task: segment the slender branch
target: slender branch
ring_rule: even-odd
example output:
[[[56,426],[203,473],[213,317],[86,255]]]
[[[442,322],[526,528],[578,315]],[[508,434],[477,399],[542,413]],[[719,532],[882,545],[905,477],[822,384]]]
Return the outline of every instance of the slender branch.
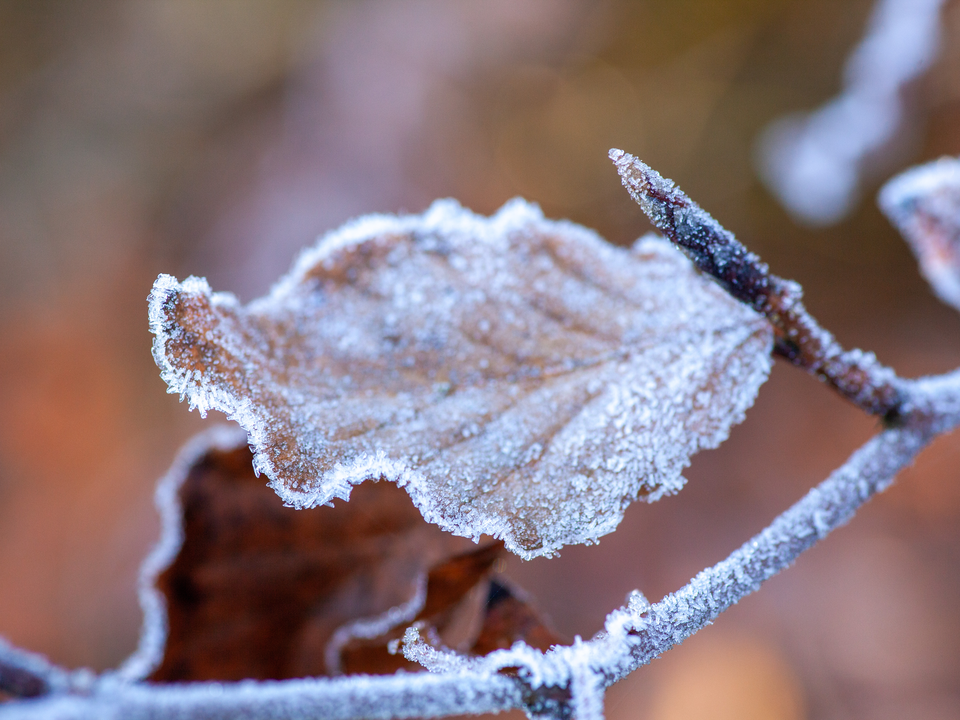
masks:
[[[58,695],[0,706],[2,720],[52,719],[81,720],[112,716],[136,720],[152,720],[174,716],[186,720],[208,720],[237,717],[260,718],[288,716],[340,719],[428,717],[497,711],[518,707],[556,717],[569,717],[572,707],[595,708],[602,697],[602,687],[614,683],[687,638],[790,564],[804,551],[851,518],[858,508],[876,493],[882,491],[934,436],[960,426],[960,370],[948,375],[904,383],[904,419],[901,427],[884,431],[855,452],[843,466],[726,559],[696,576],[689,584],[652,606],[636,601],[608,616],[605,632],[591,640],[541,653],[523,645],[478,659],[452,658],[444,672],[268,682],[200,683],[185,685],[154,685],[123,682],[109,675],[102,678],[84,695]]]
[[[725,228],[674,185],[633,155],[614,149],[610,154],[625,187],[658,229],[687,254],[699,269],[712,277],[731,295],[767,317],[774,329],[775,339],[774,352],[796,365],[805,369],[833,387],[867,413],[883,417],[893,425],[898,420],[902,400],[900,382],[894,372],[879,363],[873,354],[854,349],[847,351],[807,312],[801,301],[802,291],[799,285],[770,273],[767,265],[747,249]]]
[[[19,698],[34,698],[68,690],[84,683],[84,678],[91,678],[92,674],[84,671],[72,672],[51,663],[40,655],[16,648],[0,637],[0,692]]]
[[[436,675],[424,672],[399,674],[392,676],[353,676],[342,679],[313,679],[278,681],[246,681],[234,683],[148,684],[102,680],[88,696],[64,696],[0,705],[0,716],[5,720],[91,720],[108,717],[130,720],[166,720],[173,717],[183,720],[232,720],[236,718],[322,718],[326,720],[355,720],[361,718],[392,718],[437,717],[473,712],[496,712],[521,706],[522,699],[518,682],[506,677],[465,673]]]
[[[543,653],[522,643],[476,659],[425,646],[412,631],[403,651],[438,672],[288,681],[154,685],[127,681],[118,673],[85,682],[37,657],[0,643],[0,688],[26,699],[0,705],[0,720],[39,718],[82,720],[111,716],[136,720],[294,717],[340,719],[430,717],[499,711],[519,707],[539,717],[601,719],[604,689],[687,638],[796,560],[799,555],[849,519],[870,497],[886,488],[934,436],[960,426],[960,370],[944,376],[910,381],[900,379],[865,352],[844,350],[803,310],[798,286],[769,273],[765,265],[672,184],[629,155],[614,150],[611,154],[629,190],[660,228],[733,295],[769,317],[777,339],[777,352],[824,380],[867,411],[884,416],[891,427],[869,441],[833,474],[731,555],[651,607],[636,591],[627,606],[612,612],[597,637]]]
[[[853,455],[844,465],[756,536],[720,563],[701,572],[688,584],[651,607],[638,634],[640,640],[631,652],[631,661],[624,670],[630,672],[654,659],[713,621],[717,616],[744,597],[757,590],[763,582],[790,566],[802,552],[810,548],[829,533],[849,521],[864,502],[890,484],[899,470],[908,465],[934,435],[913,429],[890,429],[875,437]],[[619,671],[613,681],[623,676]]]
[[[882,432],[859,449],[839,468],[798,502],[779,516],[765,529],[721,562],[701,572],[685,586],[649,608],[635,630],[637,640],[630,650],[630,662],[615,661],[604,671],[610,684],[654,659],[702,628],[739,600],[757,590],[763,582],[790,566],[802,553],[837,528],[847,523],[867,500],[890,485],[899,471],[912,462],[916,456],[934,437],[960,426],[960,369],[946,375],[904,382],[902,392],[904,396],[902,426]]]

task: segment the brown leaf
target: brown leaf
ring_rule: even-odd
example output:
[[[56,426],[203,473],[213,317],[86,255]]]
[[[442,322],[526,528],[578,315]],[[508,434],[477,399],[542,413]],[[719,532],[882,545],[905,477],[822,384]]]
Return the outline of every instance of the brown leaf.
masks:
[[[369,483],[359,490],[348,507],[301,512],[285,507],[253,472],[251,453],[240,433],[220,429],[196,438],[158,489],[158,500],[164,520],[164,537],[144,565],[145,619],[141,648],[120,674],[137,679],[150,672],[150,679],[159,682],[282,678],[350,673],[392,673],[401,668],[417,672],[423,668],[389,651],[389,641],[401,638],[407,626],[417,623],[446,646],[468,653],[521,640],[551,644],[558,641],[531,609],[505,616],[503,610],[516,594],[489,580],[491,567],[504,550],[500,541],[478,548],[425,522],[402,491],[389,483]]]
[[[879,194],[879,206],[908,241],[920,264],[921,271],[940,299],[960,310],[960,158],[944,157],[937,161],[908,170],[887,183]]]
[[[652,500],[682,487],[681,471],[696,450],[718,445],[749,406],[769,370],[771,334],[766,322],[699,275],[682,255],[663,241],[649,236],[628,252],[608,245],[592,232],[570,223],[545,221],[536,207],[516,199],[490,219],[477,217],[450,201],[440,201],[420,217],[369,216],[349,224],[320,241],[266,297],[243,308],[231,294],[213,294],[203,279],[159,277],[150,299],[155,358],[171,391],[187,397],[193,407],[225,411],[248,431],[258,466],[284,501],[301,508],[349,498],[352,487],[368,479],[388,479],[405,488],[428,521],[472,539],[488,533],[525,558],[552,554],[565,544],[591,542],[616,528],[626,505],[640,497]]]
[[[165,597],[169,627],[161,663],[149,679],[156,681],[274,679],[327,674],[325,659],[328,644],[338,628],[357,619],[377,616],[417,599],[418,585],[433,566],[473,546],[426,523],[403,492],[390,483],[368,483],[358,490],[348,507],[300,512],[284,506],[252,469],[252,453],[240,438],[240,442],[212,445],[191,464],[177,492],[182,513],[182,543],[168,567],[157,577],[157,586]]]
[[[539,611],[534,607],[521,591],[504,581],[491,580],[484,615],[483,624],[471,648],[472,654],[485,655],[495,650],[508,648],[518,641],[545,652],[554,645],[560,644],[562,640],[546,622]]]
[[[489,579],[490,569],[503,548],[502,543],[495,543],[453,558],[430,570],[425,606],[412,621],[426,629],[426,634],[445,646],[471,655],[484,655],[496,649],[509,648],[518,640],[543,651],[562,641],[520,590],[511,587],[505,579]],[[344,643],[341,655],[342,668],[345,673],[391,673],[399,669],[417,670],[421,667],[406,660],[400,653],[390,649],[391,644],[397,644],[410,622],[402,622],[376,637]]]

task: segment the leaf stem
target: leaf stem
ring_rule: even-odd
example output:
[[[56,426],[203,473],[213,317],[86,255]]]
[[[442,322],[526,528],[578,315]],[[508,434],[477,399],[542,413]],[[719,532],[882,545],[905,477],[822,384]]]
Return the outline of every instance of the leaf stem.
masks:
[[[748,250],[727,230],[676,186],[633,155],[614,149],[609,153],[627,190],[656,227],[685,253],[700,270],[714,278],[729,294],[765,316],[772,325],[775,337],[774,352],[793,364],[806,370],[828,384],[867,413],[882,417],[892,426],[898,421],[902,402],[902,382],[892,370],[879,363],[874,355],[857,349],[847,351],[807,312],[802,302],[802,289],[797,283],[775,276],[760,258]]]
[[[15,647],[0,637],[0,693],[5,693],[16,698],[35,698],[63,691],[76,684],[73,680],[77,675],[51,663],[41,656]]]
[[[904,382],[904,416],[900,427],[885,430],[854,453],[843,466],[726,559],[700,573],[684,587],[651,606],[621,608],[609,615],[606,632],[570,647],[558,647],[544,654],[529,648],[497,652],[510,654],[495,664],[495,652],[475,665],[454,663],[442,672],[267,682],[209,683],[155,685],[128,682],[104,675],[85,695],[61,694],[0,706],[1,720],[54,719],[85,720],[109,715],[135,720],[150,720],[175,716],[184,720],[244,717],[256,719],[283,716],[338,718],[342,719],[428,717],[499,711],[518,707],[559,717],[569,715],[570,707],[582,705],[575,682],[565,689],[552,682],[540,682],[536,688],[524,679],[523,666],[517,677],[499,672],[510,657],[543,677],[561,664],[569,668],[568,678],[592,673],[602,685],[609,686],[693,634],[789,565],[828,533],[846,523],[867,500],[890,485],[896,475],[934,436],[960,426],[960,369],[948,375]],[[30,654],[1,645],[0,662]]]

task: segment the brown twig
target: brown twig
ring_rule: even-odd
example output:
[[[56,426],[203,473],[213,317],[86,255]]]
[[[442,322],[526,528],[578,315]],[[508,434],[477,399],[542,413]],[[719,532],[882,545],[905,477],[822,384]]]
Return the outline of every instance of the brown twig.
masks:
[[[19,698],[30,698],[39,697],[46,694],[50,691],[49,685],[46,680],[20,667],[12,667],[0,662],[0,692]]]
[[[688,255],[698,269],[714,278],[729,294],[765,316],[774,329],[774,353],[803,368],[831,386],[866,412],[882,417],[891,426],[899,420],[903,397],[901,382],[893,371],[879,363],[874,355],[857,349],[846,351],[806,310],[801,301],[802,289],[798,284],[770,273],[767,265],[747,249],[727,230],[679,189],[633,155],[614,149],[610,154],[625,187],[658,229]]]
[[[0,692],[16,698],[37,698],[61,689],[69,684],[69,673],[61,668],[51,664],[41,656],[16,648],[0,637]]]

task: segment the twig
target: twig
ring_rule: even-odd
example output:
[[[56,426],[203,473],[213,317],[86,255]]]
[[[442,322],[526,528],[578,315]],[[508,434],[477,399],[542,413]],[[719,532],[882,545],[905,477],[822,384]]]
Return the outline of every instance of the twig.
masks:
[[[702,628],[742,598],[758,589],[763,582],[791,565],[799,555],[835,529],[847,523],[862,504],[875,494],[889,486],[898,472],[910,463],[935,435],[929,427],[920,429],[911,427],[886,430],[858,450],[845,464],[762,531],[722,562],[700,573],[684,587],[651,607],[625,670],[629,672],[649,662]],[[613,682],[623,676],[618,673]],[[960,392],[959,382],[955,391]]]
[[[701,271],[713,277],[731,295],[767,317],[775,332],[775,353],[813,374],[836,389],[866,412],[883,417],[890,425],[895,424],[900,414],[901,395],[900,382],[894,372],[879,363],[873,354],[854,349],[847,351],[807,312],[801,301],[802,292],[799,285],[772,274],[762,261],[670,181],[664,178],[633,155],[614,149],[610,154],[625,187],[657,228],[686,253]]]
[[[341,679],[312,679],[277,681],[245,681],[234,683],[148,684],[103,681],[89,697],[63,696],[0,705],[0,716],[5,720],[93,720],[108,717],[129,720],[233,720],[237,718],[322,718],[326,720],[353,720],[364,718],[440,717],[468,712],[496,712],[521,706],[522,699],[518,682],[507,677],[486,675],[481,677],[467,673],[438,675],[423,672],[399,674],[392,676],[352,676]]]
[[[0,692],[19,698],[33,698],[64,691],[83,683],[83,678],[93,677],[89,672],[71,672],[53,664],[40,655],[22,650],[11,645],[0,637]]]
[[[851,518],[858,508],[876,493],[882,491],[934,436],[960,426],[960,370],[948,375],[904,383],[903,426],[885,431],[857,450],[843,466],[726,559],[699,574],[683,588],[650,607],[635,602],[610,614],[605,632],[590,641],[553,649],[545,654],[527,647],[495,652],[476,661],[452,662],[443,673],[412,673],[390,676],[269,682],[201,683],[186,685],[154,685],[122,682],[109,676],[94,685],[86,696],[62,695],[0,706],[2,720],[50,719],[83,720],[111,716],[135,720],[151,720],[175,716],[184,720],[208,720],[237,717],[262,718],[289,716],[340,719],[430,717],[468,713],[493,712],[518,707],[568,717],[571,706],[595,705],[604,687],[613,684],[711,622],[726,609],[759,588],[762,583],[793,563],[801,553]],[[515,677],[500,673],[508,667],[520,668]],[[577,697],[578,686],[586,688],[587,698]],[[595,685],[583,679],[591,674],[598,680]]]
[[[730,234],[671,184],[628,154],[615,151],[611,154],[632,194],[661,229],[734,296],[763,313],[773,323],[779,353],[828,382],[867,411],[898,422],[865,444],[838,470],[731,555],[651,607],[635,591],[628,605],[609,614],[604,631],[589,641],[541,652],[521,643],[476,659],[418,644],[413,632],[403,651],[439,672],[287,681],[153,685],[130,681],[117,673],[86,683],[41,659],[0,642],[0,686],[21,697],[44,696],[0,705],[1,720],[24,720],[31,718],[83,720],[107,716],[146,720],[174,717],[190,720],[225,718],[321,717],[342,719],[428,717],[497,711],[520,707],[535,715],[569,719],[575,712],[587,720],[601,718],[603,690],[690,636],[796,560],[799,555],[849,519],[870,497],[886,488],[932,438],[960,426],[960,370],[944,376],[911,381],[901,380],[871,356],[857,351],[846,352],[802,309],[798,287],[773,275]]]

